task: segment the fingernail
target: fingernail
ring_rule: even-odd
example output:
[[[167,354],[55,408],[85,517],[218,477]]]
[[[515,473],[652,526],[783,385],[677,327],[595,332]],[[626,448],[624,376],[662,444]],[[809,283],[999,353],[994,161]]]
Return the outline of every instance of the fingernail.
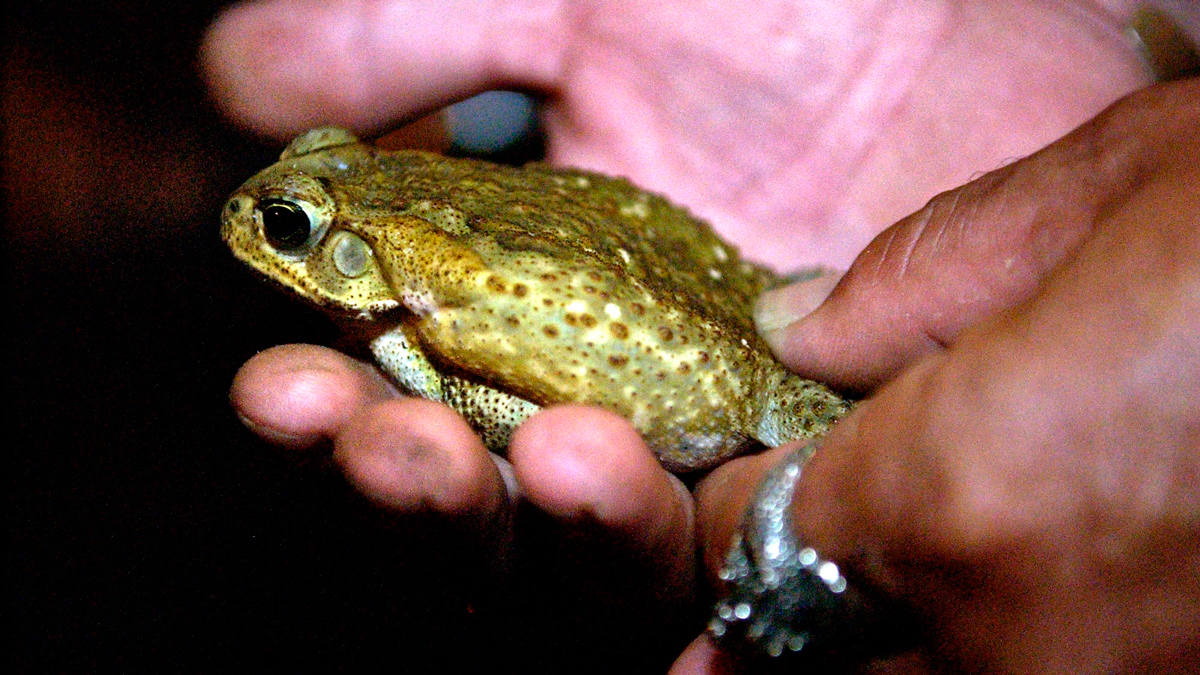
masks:
[[[758,332],[774,349],[778,346],[774,343],[785,329],[810,313],[823,303],[843,275],[842,271],[829,268],[818,267],[804,270],[788,277],[794,283],[762,293],[756,303],[754,310],[754,318]]]

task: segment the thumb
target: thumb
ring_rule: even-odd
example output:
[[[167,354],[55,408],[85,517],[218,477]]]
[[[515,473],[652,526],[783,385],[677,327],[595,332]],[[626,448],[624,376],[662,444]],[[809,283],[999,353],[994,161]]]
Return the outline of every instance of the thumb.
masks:
[[[1084,150],[1095,131],[1088,125],[1036,154],[934,197],[924,208],[883,231],[863,251],[825,299],[821,288],[831,286],[828,276],[768,292],[760,298],[755,314],[759,329],[782,361],[791,369],[845,390],[863,392],[881,385],[918,358],[947,347],[966,327],[1033,296],[1053,269],[1080,246],[1092,230],[1097,214],[1113,199],[1128,190],[1127,179],[1111,168],[1112,159]]]
[[[762,333],[783,362],[795,371],[850,391],[872,390],[922,356],[950,345],[965,328],[1033,297],[1056,268],[1079,249],[1107,211],[1126,200],[1154,168],[1173,161],[1164,149],[1175,147],[1177,138],[1195,128],[1193,108],[1178,105],[1179,100],[1195,100],[1200,80],[1148,88],[1125,98],[1066,136],[1038,152],[933,198],[924,208],[883,231],[863,251],[824,302],[812,312],[814,284],[776,290],[761,299],[755,315]]]
[[[421,114],[493,87],[519,85],[534,88],[549,88],[557,66],[563,32],[552,2],[512,3],[481,3],[474,0],[361,2],[313,0],[268,0],[232,6],[220,15],[205,37],[201,59],[204,72],[221,105],[232,117],[265,134],[283,138],[320,124],[336,123],[362,131]]]
[[[836,284],[829,275],[765,293],[758,301],[755,314],[761,332],[787,367],[845,390],[862,391],[873,389],[922,356],[943,349],[965,328],[1001,306],[1016,302],[1032,294],[1048,262],[1042,259],[1034,260],[1013,231],[1035,228],[1012,202],[996,196],[1006,192],[1013,172],[1002,171],[933,198],[926,207],[883,231],[866,247]]]

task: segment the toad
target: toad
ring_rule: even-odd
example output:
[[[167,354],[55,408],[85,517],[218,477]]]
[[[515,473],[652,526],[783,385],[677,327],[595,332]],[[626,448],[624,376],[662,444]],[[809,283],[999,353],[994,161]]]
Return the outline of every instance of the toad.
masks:
[[[543,406],[575,402],[603,406],[629,419],[667,469],[678,472],[707,469],[750,449],[823,434],[850,406],[825,386],[785,370],[755,331],[751,311],[757,294],[781,280],[767,269],[745,261],[706,224],[679,207],[620,178],[538,164],[515,168],[415,151],[386,151],[362,142],[341,128],[312,129],[291,142],[278,162],[254,176],[231,196],[223,210],[221,235],[236,256],[276,284],[335,315],[358,324],[378,365],[409,393],[445,403],[465,417],[493,451],[503,452],[514,428]]]

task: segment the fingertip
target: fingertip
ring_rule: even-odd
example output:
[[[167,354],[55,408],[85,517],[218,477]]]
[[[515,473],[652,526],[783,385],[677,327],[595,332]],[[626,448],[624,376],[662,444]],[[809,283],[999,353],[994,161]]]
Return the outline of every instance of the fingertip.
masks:
[[[678,481],[660,466],[640,436],[625,419],[603,409],[581,406],[563,406],[543,410],[517,429],[510,447],[510,458],[525,494],[530,501],[559,520],[571,521],[590,520],[614,527],[642,528],[664,517],[664,501],[674,506],[666,512],[678,511],[679,493]]]
[[[695,561],[693,507],[690,494],[679,479],[664,470],[629,422],[613,413],[595,407],[567,406],[546,409],[526,421],[517,431],[510,445],[510,458],[527,501],[550,517],[536,535],[551,548],[539,564],[547,565],[572,598],[572,606],[593,608],[594,628],[619,627],[620,632],[647,635],[674,623],[694,597]]]
[[[286,119],[281,119],[270,94],[274,89],[269,83],[273,69],[267,65],[276,62],[274,43],[288,44],[289,40],[282,38],[288,31],[276,30],[276,37],[259,41],[261,50],[252,48],[256,41],[253,37],[271,14],[261,3],[239,3],[223,9],[209,26],[202,40],[199,52],[199,68],[216,103],[230,118],[260,133],[282,139],[286,137],[292,126]]]
[[[754,310],[756,328],[780,360],[791,369],[805,376],[847,391],[865,390],[894,369],[886,360],[888,353],[877,348],[884,343],[890,343],[890,336],[871,328],[878,315],[860,311],[862,302],[875,300],[874,292],[860,298],[861,274],[852,273],[845,275],[835,270],[819,269],[807,279],[765,292],[758,298]]]
[[[368,17],[351,3],[278,1],[239,3],[224,10],[211,25],[202,42],[200,66],[218,103],[231,118],[265,135],[285,140],[314,125],[337,123],[360,131],[374,125],[384,104],[376,97],[369,70],[372,59],[361,52],[371,49],[361,41],[373,33],[361,25]]]
[[[416,398],[383,402],[364,410],[335,440],[334,457],[352,484],[371,499],[395,512],[404,513],[434,513],[456,516],[487,516],[500,507],[505,498],[504,482],[497,468],[478,437],[462,418],[442,404]]]
[[[232,118],[254,130],[284,140],[315,126],[335,124],[366,133],[409,120],[496,86],[545,88],[560,66],[562,22],[536,7],[513,8],[501,13],[487,3],[331,2],[316,0],[273,0],[237,4],[225,10],[209,28],[201,48],[201,68],[218,103]]]
[[[865,274],[852,269],[833,289],[828,298],[811,311],[770,335],[768,341],[777,357],[790,369],[806,377],[823,382],[840,391],[861,394],[872,390],[891,379],[905,367],[920,357],[943,348],[923,329],[929,319],[925,308],[900,295],[905,289],[882,286]]]
[[[235,376],[230,393],[231,401],[240,419],[258,435],[283,447],[298,449],[312,447],[331,437],[363,406],[393,395],[388,384],[371,368],[333,350],[311,345],[282,345],[259,353],[246,362]]]
[[[803,274],[803,278],[784,286],[763,292],[756,301],[753,314],[757,330],[772,347],[776,348],[775,342],[780,332],[812,312],[826,300],[842,277],[842,272],[826,268],[817,268]]]
[[[667,675],[730,675],[739,671],[730,655],[719,648],[715,641],[706,632],[691,642],[674,662]]]

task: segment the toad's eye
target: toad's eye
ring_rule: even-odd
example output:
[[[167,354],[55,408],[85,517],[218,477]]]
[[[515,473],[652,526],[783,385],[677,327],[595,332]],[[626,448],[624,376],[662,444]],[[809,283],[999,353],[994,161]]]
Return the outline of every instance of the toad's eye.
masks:
[[[286,252],[295,251],[305,246],[312,232],[312,225],[308,216],[301,207],[290,201],[280,199],[262,200],[258,207],[262,217],[263,232],[268,242],[278,250]]]

